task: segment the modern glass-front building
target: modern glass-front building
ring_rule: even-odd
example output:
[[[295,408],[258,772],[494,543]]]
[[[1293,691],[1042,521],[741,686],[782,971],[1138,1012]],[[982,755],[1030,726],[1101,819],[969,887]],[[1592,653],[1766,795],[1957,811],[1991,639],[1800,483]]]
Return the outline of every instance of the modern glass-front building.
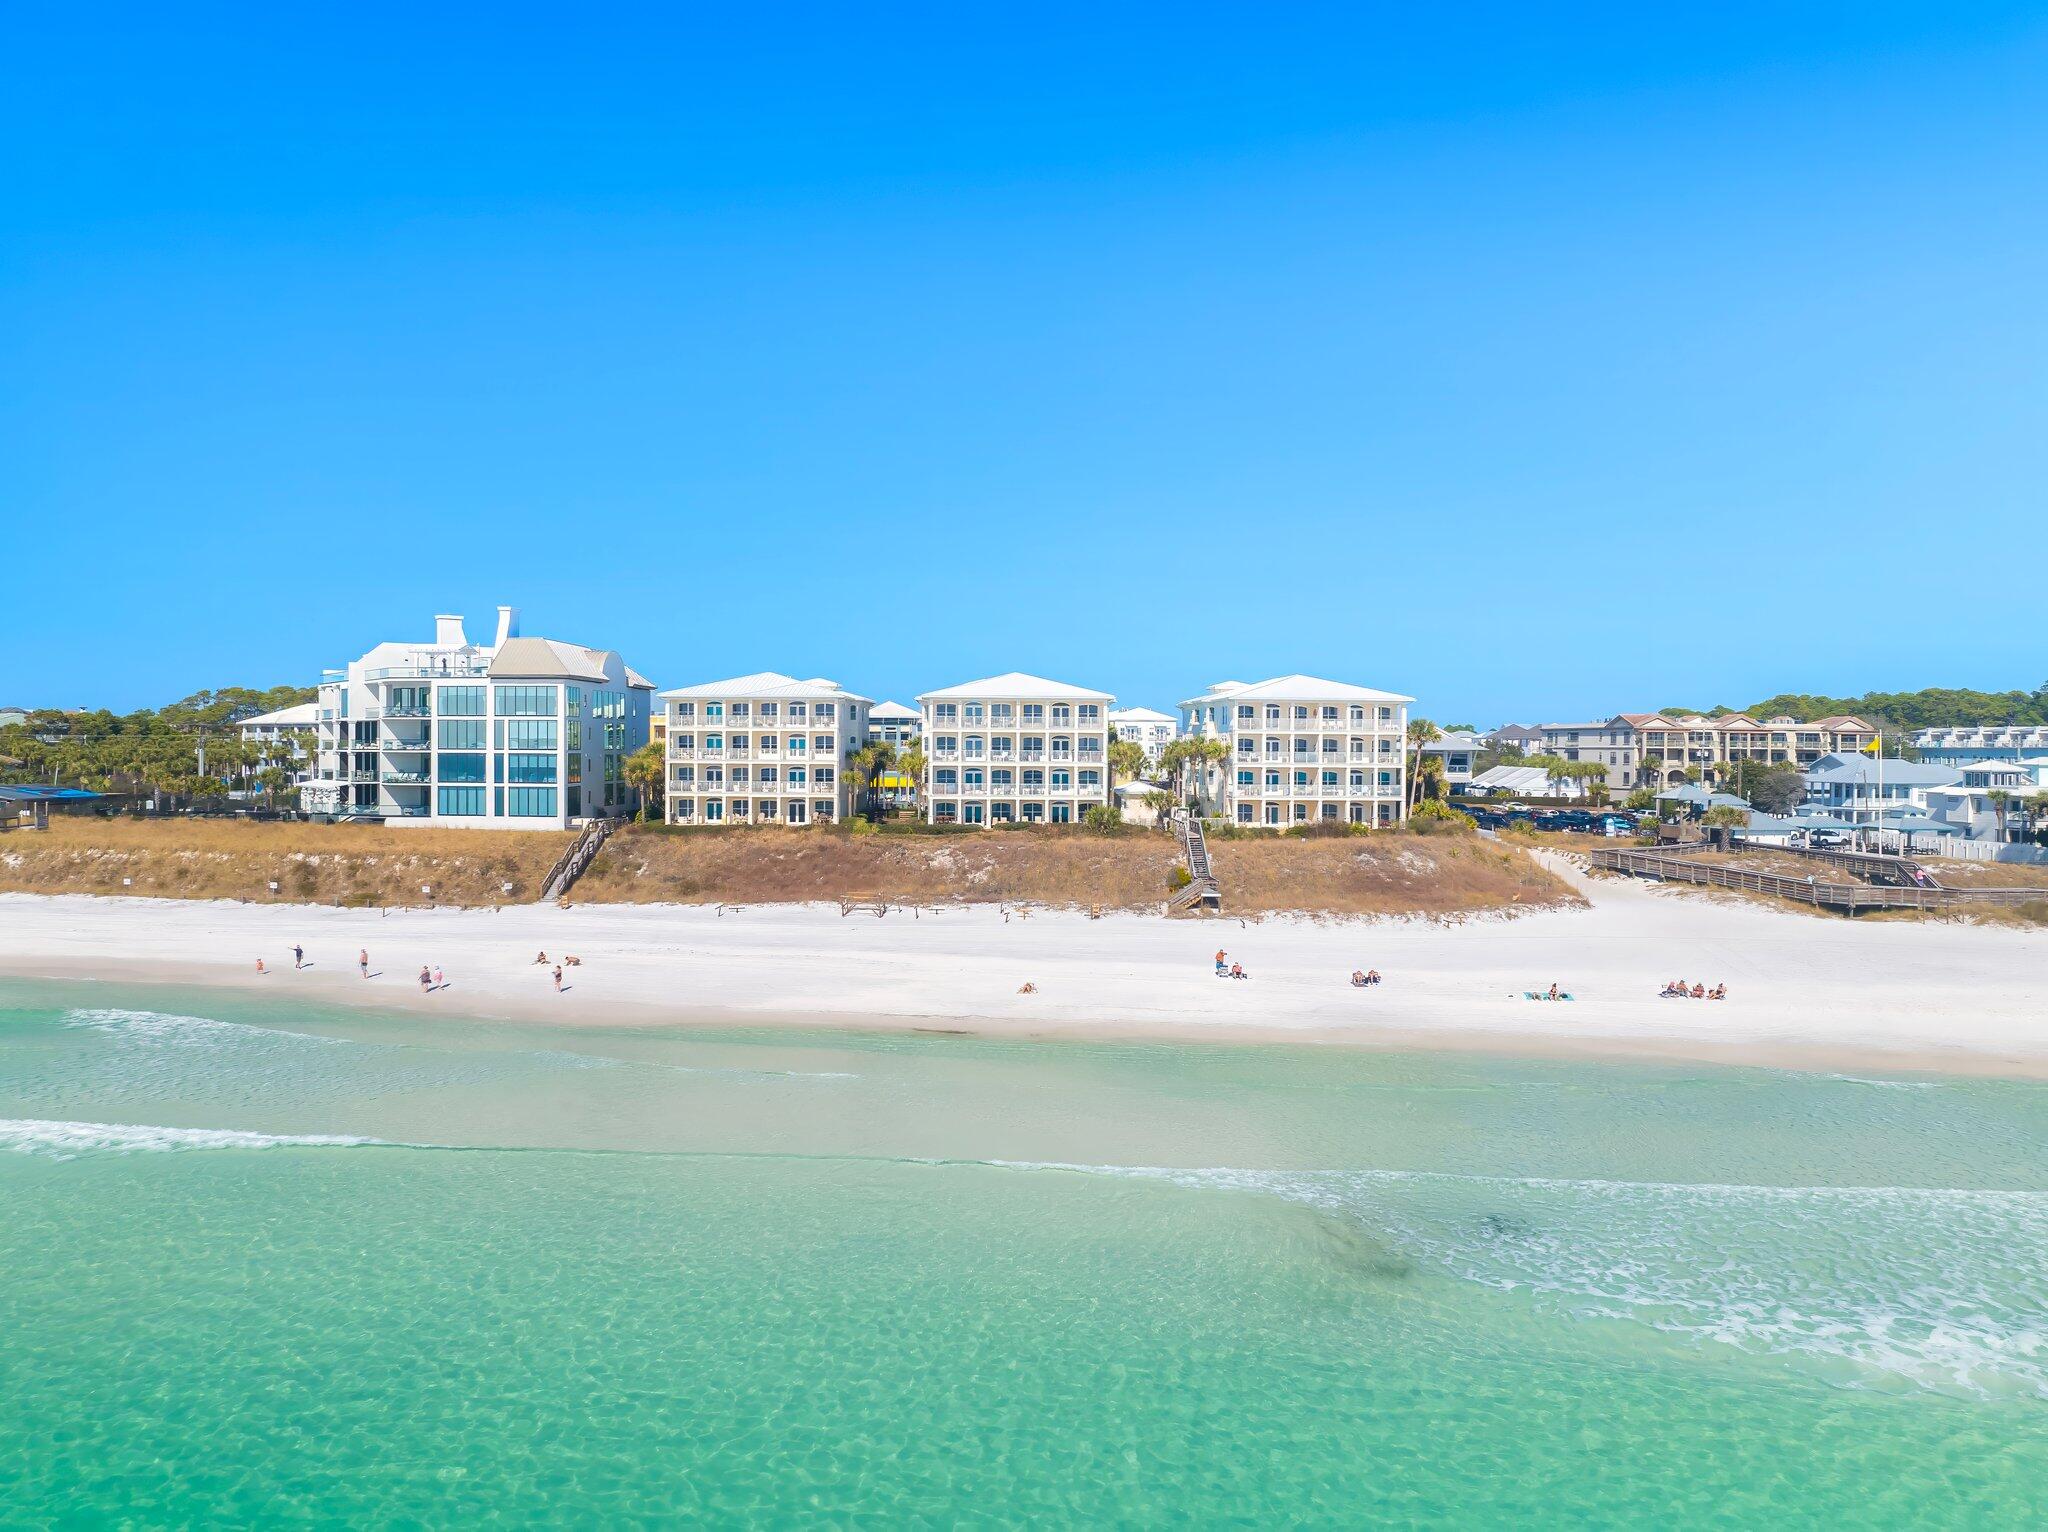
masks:
[[[628,667],[616,652],[519,635],[516,609],[500,607],[496,641],[486,646],[468,642],[460,616],[440,616],[433,644],[383,643],[342,671],[330,672],[319,691],[314,778],[301,791],[306,811],[343,818],[484,828],[560,829],[580,820],[626,813],[634,799],[623,773],[623,759],[648,741],[652,684]]]

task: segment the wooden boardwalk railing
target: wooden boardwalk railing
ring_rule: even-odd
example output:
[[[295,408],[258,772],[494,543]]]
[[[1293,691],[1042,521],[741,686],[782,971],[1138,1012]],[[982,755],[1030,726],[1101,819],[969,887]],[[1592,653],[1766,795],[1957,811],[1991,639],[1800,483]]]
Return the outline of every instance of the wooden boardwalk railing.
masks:
[[[572,845],[552,867],[544,880],[542,898],[544,902],[562,897],[586,871],[619,821],[611,819],[599,819],[588,824]]]
[[[1649,878],[1757,892],[1853,914],[1881,909],[1913,909],[1954,913],[1975,906],[2011,907],[2034,902],[2048,902],[2048,890],[2019,888],[1957,889],[1939,887],[1905,887],[1849,882],[1821,882],[1704,863],[1660,849],[1602,848],[1585,852],[1589,865]]]

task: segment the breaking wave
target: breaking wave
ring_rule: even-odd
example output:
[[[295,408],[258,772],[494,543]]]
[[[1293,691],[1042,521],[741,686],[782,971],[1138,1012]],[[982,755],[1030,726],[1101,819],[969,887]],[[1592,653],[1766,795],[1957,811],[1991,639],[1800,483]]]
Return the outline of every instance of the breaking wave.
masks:
[[[393,1147],[380,1140],[358,1136],[272,1134],[236,1130],[168,1127],[149,1125],[31,1119],[0,1119],[0,1151],[68,1160],[87,1155],[308,1147]]]

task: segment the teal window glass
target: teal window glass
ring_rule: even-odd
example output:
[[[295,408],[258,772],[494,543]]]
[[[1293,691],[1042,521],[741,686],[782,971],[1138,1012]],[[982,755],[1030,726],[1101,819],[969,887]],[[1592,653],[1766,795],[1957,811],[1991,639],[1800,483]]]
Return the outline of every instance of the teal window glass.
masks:
[[[444,816],[484,816],[484,787],[445,787],[438,788],[438,813]]]
[[[530,783],[554,783],[557,779],[557,758],[551,754],[531,754],[515,753],[508,758],[507,780],[513,784]]]
[[[553,817],[556,813],[557,792],[554,788],[513,787],[504,790],[507,796],[507,812],[510,817]]]
[[[511,750],[554,751],[558,743],[558,728],[554,719],[514,719],[503,722],[504,747]]]
[[[485,756],[480,753],[451,753],[443,752],[438,759],[436,775],[439,781],[445,783],[483,783],[485,779]]]
[[[445,686],[438,689],[439,711],[443,716],[460,717],[482,717],[485,712],[485,687],[481,685]]]
[[[485,721],[480,718],[444,719],[438,723],[438,742],[443,749],[480,750],[485,746]]]
[[[501,717],[535,716],[553,717],[557,710],[557,687],[550,685],[500,685],[495,688],[495,712]]]

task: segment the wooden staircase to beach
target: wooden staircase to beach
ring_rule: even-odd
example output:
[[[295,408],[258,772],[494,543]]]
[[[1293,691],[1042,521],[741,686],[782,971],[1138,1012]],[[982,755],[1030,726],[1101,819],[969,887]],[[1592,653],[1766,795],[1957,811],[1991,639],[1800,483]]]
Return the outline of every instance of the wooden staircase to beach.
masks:
[[[542,900],[547,901],[561,899],[590,866],[612,831],[621,821],[607,818],[595,820],[585,826],[575,842],[551,868],[544,882]]]
[[[1169,914],[1220,914],[1220,889],[1214,874],[1200,820],[1185,809],[1176,809],[1172,821],[1174,832],[1181,847],[1190,882],[1168,899]]]

